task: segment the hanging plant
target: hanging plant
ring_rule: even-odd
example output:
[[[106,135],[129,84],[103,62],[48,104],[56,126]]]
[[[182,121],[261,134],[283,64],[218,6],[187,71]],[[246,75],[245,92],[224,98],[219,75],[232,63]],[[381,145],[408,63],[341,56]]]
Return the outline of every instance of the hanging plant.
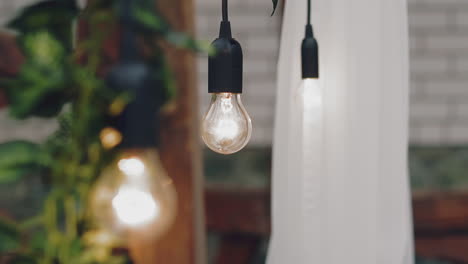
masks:
[[[118,0],[95,0],[81,11],[74,0],[46,0],[27,7],[8,24],[8,28],[17,32],[17,42],[25,60],[18,74],[14,77],[1,79],[7,97],[11,117],[18,119],[33,117],[56,119],[60,125],[57,131],[41,144],[25,141],[14,141],[0,144],[0,184],[19,182],[27,176],[40,177],[46,189],[42,210],[34,217],[19,223],[0,218],[0,256],[8,256],[5,260],[9,263],[74,264],[87,264],[96,263],[113,264],[126,263],[127,255],[115,254],[115,249],[126,245],[97,227],[89,218],[88,197],[102,170],[112,162],[118,151],[103,140],[103,133],[117,114],[133,101],[127,94],[116,91],[107,86],[103,76],[105,62],[103,58],[104,43],[116,30],[120,16]],[[169,103],[176,93],[173,77],[161,47],[161,42],[196,52],[209,53],[208,45],[197,41],[184,33],[174,31],[168,22],[159,14],[153,0],[132,1],[130,13],[134,19],[134,28],[146,53],[146,62],[162,85],[163,94],[158,94],[156,100],[163,98],[163,103]],[[87,23],[87,36],[74,43],[74,25],[77,20]]]

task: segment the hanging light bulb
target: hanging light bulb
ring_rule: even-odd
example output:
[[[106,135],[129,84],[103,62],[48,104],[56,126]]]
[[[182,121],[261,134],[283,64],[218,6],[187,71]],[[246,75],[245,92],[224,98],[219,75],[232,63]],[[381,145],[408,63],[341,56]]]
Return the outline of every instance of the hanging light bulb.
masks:
[[[298,102],[304,110],[311,109],[322,105],[322,92],[319,83],[319,79],[309,78],[305,78],[307,79],[303,79],[297,91],[297,96]]]
[[[214,151],[223,154],[231,154],[239,151],[247,144],[251,136],[252,128],[251,120],[241,101],[241,97],[240,94],[225,93],[216,93],[212,95],[211,103],[203,121],[202,128],[203,132],[202,137],[207,146]]]
[[[176,193],[172,180],[168,177],[161,163],[158,153],[155,149],[137,149],[133,150],[125,150],[121,156],[102,173],[92,193],[91,205],[94,218],[106,229],[117,235],[124,237],[131,233],[150,239],[159,237],[167,231],[175,219],[177,202]]]
[[[90,203],[91,212],[98,225],[124,238],[130,235],[141,238],[154,239],[158,238],[169,229],[176,216],[177,200],[174,186],[164,169],[157,151],[159,126],[156,117],[161,105],[158,100],[161,96],[161,83],[156,79],[151,68],[140,58],[135,36],[131,28],[132,22],[130,0],[122,0],[122,34],[120,46],[120,62],[112,68],[107,78],[107,86],[119,93],[129,94],[132,100],[118,111],[111,129],[103,129],[100,136],[103,147],[110,148],[115,146],[120,154],[112,164],[102,172],[92,192]]]
[[[252,131],[252,125],[250,117],[243,105],[241,99],[243,80],[243,57],[241,45],[232,36],[230,23],[228,19],[228,13],[227,0],[223,0],[223,19],[220,26],[220,32],[219,37],[211,44],[215,54],[209,57],[209,85],[208,90],[212,97],[208,110],[203,119],[202,126],[202,138],[207,146],[214,151],[223,154],[232,154],[239,151],[246,146],[251,137]]]

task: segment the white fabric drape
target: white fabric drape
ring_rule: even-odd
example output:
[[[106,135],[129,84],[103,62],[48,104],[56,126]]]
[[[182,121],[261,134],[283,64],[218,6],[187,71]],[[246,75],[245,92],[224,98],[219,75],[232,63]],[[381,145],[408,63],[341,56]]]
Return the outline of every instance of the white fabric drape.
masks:
[[[320,64],[321,70],[320,87],[313,94],[320,99],[310,108],[299,108],[297,88],[300,84],[300,44],[304,36],[306,16],[306,0],[287,0],[285,10],[280,53],[273,165],[273,232],[269,248],[268,264],[344,264],[413,264],[413,246],[410,195],[407,170],[408,106],[408,41],[406,0],[313,0],[313,25],[320,47]]]

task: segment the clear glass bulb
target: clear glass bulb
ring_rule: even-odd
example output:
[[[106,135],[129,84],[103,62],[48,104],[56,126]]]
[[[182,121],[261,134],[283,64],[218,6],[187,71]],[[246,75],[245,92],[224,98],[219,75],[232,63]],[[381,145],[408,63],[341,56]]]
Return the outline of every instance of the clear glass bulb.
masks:
[[[172,181],[167,175],[163,168],[157,150],[137,150],[127,151],[118,158],[116,162],[104,170],[92,192],[90,204],[94,218],[100,226],[119,236],[126,237],[131,234],[142,238],[155,239],[163,235],[170,227],[175,220],[177,208],[177,195]]]
[[[211,103],[202,123],[202,137],[206,145],[212,150],[221,154],[232,154],[239,151],[247,145],[251,137],[252,129],[252,123],[249,115],[245,109],[242,103],[240,94],[226,93],[216,93],[212,95]]]

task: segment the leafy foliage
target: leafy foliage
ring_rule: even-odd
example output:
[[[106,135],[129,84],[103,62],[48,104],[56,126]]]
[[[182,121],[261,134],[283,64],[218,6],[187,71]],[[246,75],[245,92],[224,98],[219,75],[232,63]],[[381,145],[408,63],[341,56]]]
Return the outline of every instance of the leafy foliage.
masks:
[[[6,252],[11,251],[17,248],[18,248],[20,239],[20,233],[16,225],[13,223],[5,219],[0,218],[0,254],[0,256],[2,252]]]
[[[155,10],[154,1],[134,1],[131,11],[137,22],[135,25],[136,29],[144,33],[154,34],[158,37],[161,37],[170,44],[180,48],[191,50],[197,52],[207,53],[211,52],[209,43],[198,41],[194,39],[185,33],[176,31],[169,24],[162,16],[157,15],[151,10]]]
[[[17,254],[11,257],[13,258],[9,260],[11,262],[9,263],[20,264],[33,264],[37,263],[32,257],[25,255],[24,255]]]
[[[26,118],[31,116],[48,117],[54,116],[58,113],[69,98],[70,89],[67,88],[71,86],[67,70],[69,66],[66,59],[66,54],[64,45],[51,33],[45,30],[40,31],[36,31],[20,36],[19,42],[27,59],[16,78],[7,82],[7,95],[11,103],[10,111],[13,116],[17,118]]]
[[[411,184],[414,189],[441,189],[448,190],[460,188],[462,189],[468,187],[468,180],[466,176],[466,172],[468,169],[468,149],[466,146],[460,147],[418,147],[412,146],[409,151],[409,163],[411,178]]]
[[[24,9],[21,14],[11,21],[8,25],[8,27],[22,33],[26,33],[45,30],[45,29],[50,32],[63,42],[68,44],[67,47],[71,51],[72,42],[72,24],[78,13],[78,9],[74,0],[46,0],[30,6]]]
[[[0,144],[0,184],[12,182],[20,180],[24,176],[30,174],[37,173],[41,167],[47,163],[47,156],[43,152],[40,146],[36,144],[24,141],[15,141],[6,143]]]
[[[117,150],[103,148],[99,136],[101,130],[111,125],[115,115],[122,111],[131,98],[107,87],[102,75],[102,57],[104,42],[117,26],[121,13],[119,0],[94,0],[82,11],[78,10],[75,0],[45,0],[27,7],[7,25],[18,33],[17,41],[25,58],[19,73],[14,78],[2,80],[2,86],[6,88],[11,116],[18,119],[33,117],[56,118],[59,124],[59,129],[42,144],[20,141],[0,143],[0,184],[18,181],[25,175],[39,175],[48,192],[44,200],[43,210],[35,217],[18,224],[0,220],[0,252],[13,252],[11,263],[78,264],[121,264],[127,262],[127,256],[114,256],[112,248],[121,246],[119,242],[108,238],[95,227],[88,217],[88,195],[100,172],[117,154]],[[166,93],[163,100],[168,101],[176,95],[175,82],[161,45],[169,45],[198,52],[209,52],[209,46],[182,32],[175,31],[167,21],[156,12],[153,0],[132,1],[133,28],[144,42],[149,64],[154,73],[164,86]],[[87,37],[74,45],[72,34],[73,22],[79,18],[84,19],[88,25]]]
[[[75,0],[44,0],[26,8],[7,25],[18,33],[17,39],[25,59],[20,71],[15,78],[2,80],[2,87],[6,87],[11,117],[19,119],[34,117],[56,118],[61,126],[44,144],[18,141],[0,144],[0,184],[21,180],[24,175],[38,174],[47,186],[48,193],[41,212],[35,217],[19,224],[0,219],[0,254],[7,252],[14,253],[10,263],[23,264],[121,264],[127,262],[127,256],[114,256],[113,250],[119,243],[97,230],[87,216],[88,212],[87,198],[91,188],[104,167],[111,162],[117,153],[116,149],[106,149],[102,145],[98,136],[101,130],[111,125],[114,116],[122,110],[131,99],[125,94],[121,94],[107,87],[102,77],[102,51],[106,38],[113,32],[108,28],[115,28],[123,12],[120,0],[93,0],[83,11],[78,9]],[[196,40],[186,33],[175,30],[157,11],[154,0],[131,1],[130,14],[133,18],[133,28],[144,42],[149,64],[164,87],[166,94],[163,99],[167,102],[176,95],[175,81],[164,53],[164,46],[169,45],[195,52],[212,53],[209,44]],[[78,19],[84,19],[88,25],[87,37],[74,46],[73,39],[73,23]],[[273,0],[273,14],[277,7],[278,0]]]

